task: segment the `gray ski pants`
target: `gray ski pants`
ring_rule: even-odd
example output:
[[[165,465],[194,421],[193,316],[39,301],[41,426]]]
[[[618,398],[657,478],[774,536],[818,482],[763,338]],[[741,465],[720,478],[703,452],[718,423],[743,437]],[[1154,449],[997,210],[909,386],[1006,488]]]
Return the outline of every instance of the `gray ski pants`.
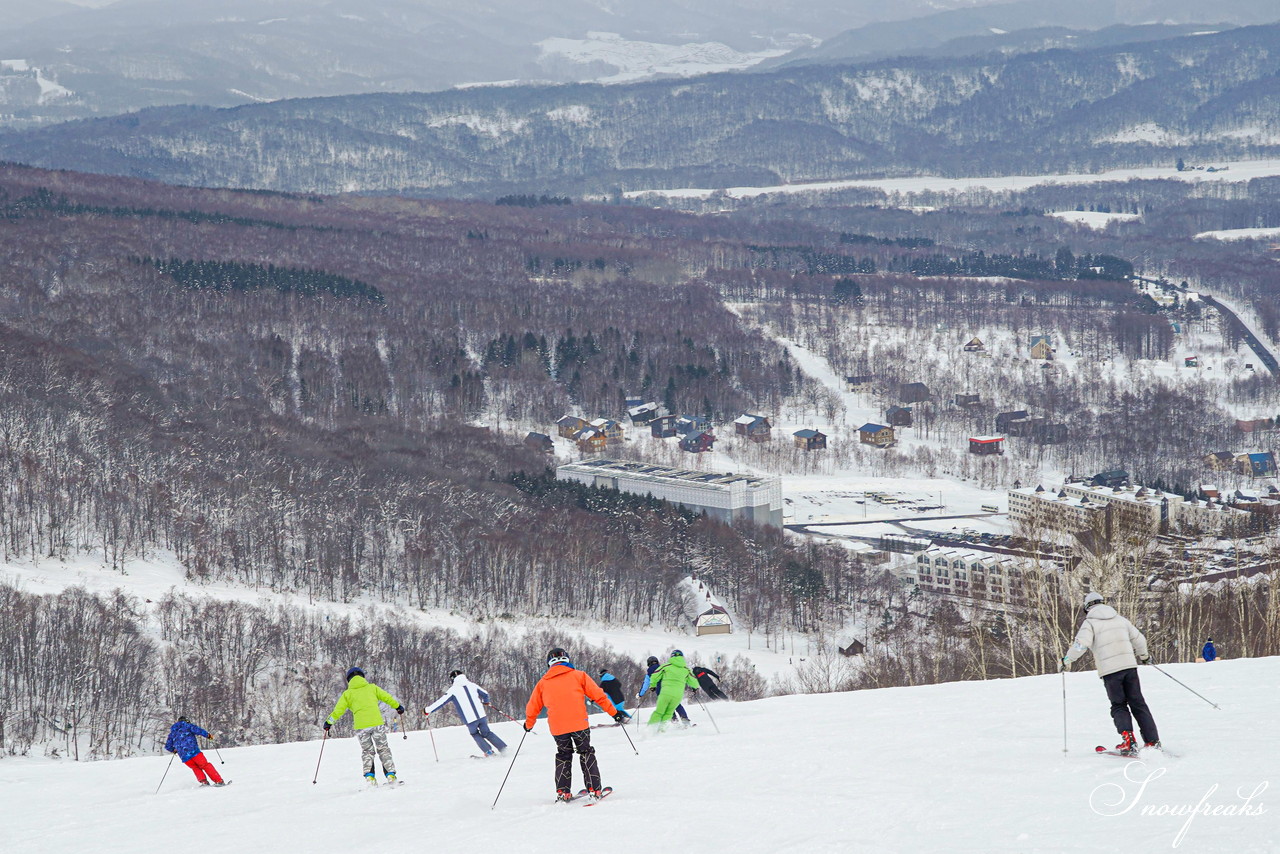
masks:
[[[395,774],[395,765],[388,745],[386,725],[379,725],[369,728],[357,730],[356,733],[361,749],[362,762],[365,776],[375,776],[374,758],[375,750],[380,761],[385,775]]]

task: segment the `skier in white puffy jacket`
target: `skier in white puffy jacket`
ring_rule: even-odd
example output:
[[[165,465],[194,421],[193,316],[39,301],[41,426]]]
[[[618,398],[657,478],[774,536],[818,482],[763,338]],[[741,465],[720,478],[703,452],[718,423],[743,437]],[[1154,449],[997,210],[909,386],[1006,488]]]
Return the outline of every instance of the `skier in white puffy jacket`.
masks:
[[[430,713],[438,711],[448,704],[452,703],[455,711],[467,727],[473,739],[485,756],[504,753],[507,747],[506,743],[490,730],[487,719],[489,702],[489,694],[476,684],[470,681],[461,670],[455,669],[450,672],[450,677],[453,681],[448,691],[436,701],[425,708],[423,714],[429,717]]]
[[[1132,623],[1120,615],[1097,592],[1089,592],[1084,599],[1085,619],[1074,641],[1062,659],[1063,666],[1067,667],[1087,651],[1091,651],[1100,677],[1103,681],[1111,706],[1112,719],[1123,740],[1115,749],[1126,754],[1136,753],[1136,742],[1133,731],[1133,722],[1135,718],[1146,747],[1160,747],[1157,727],[1141,691],[1136,665],[1150,661],[1145,637]]]

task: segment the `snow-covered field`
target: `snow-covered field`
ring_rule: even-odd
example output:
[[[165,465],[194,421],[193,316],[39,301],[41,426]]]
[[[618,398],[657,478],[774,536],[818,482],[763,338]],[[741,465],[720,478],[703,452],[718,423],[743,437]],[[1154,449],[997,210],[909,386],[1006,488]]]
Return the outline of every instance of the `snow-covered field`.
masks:
[[[1104,229],[1112,222],[1126,222],[1139,220],[1140,216],[1136,214],[1116,213],[1096,211],[1085,211],[1070,210],[1052,212],[1047,215],[1071,223],[1086,226],[1093,229]]]
[[[1272,239],[1280,237],[1280,228],[1271,227],[1269,228],[1243,228],[1218,230],[1201,232],[1194,235],[1195,239],[1214,239],[1222,241],[1250,240],[1259,239]]]
[[[1273,854],[1280,846],[1273,782],[1280,764],[1280,732],[1266,721],[1280,686],[1280,658],[1168,665],[1164,669],[1222,706],[1217,711],[1149,667],[1142,670],[1143,687],[1170,752],[1138,761],[1093,754],[1093,745],[1115,743],[1102,685],[1091,671],[1065,677],[1068,753],[1063,753],[1063,683],[1057,675],[711,705],[719,733],[696,704],[691,709],[697,728],[658,735],[635,732],[637,756],[619,730],[593,732],[604,783],[615,787],[615,796],[590,809],[551,803],[553,745],[543,722],[527,737],[516,761],[468,759],[475,747],[459,726],[435,730],[436,763],[427,733],[418,730],[390,742],[404,787],[366,791],[354,738],[330,739],[313,786],[321,741],[223,750],[220,770],[235,783],[224,789],[198,788],[189,770],[174,764],[156,795],[169,759],[161,756],[89,763],[12,758],[0,759],[0,851],[91,851],[97,854],[164,854],[188,850],[255,852],[455,851],[552,852],[663,846],[739,854],[786,852],[976,852],[1153,852],[1173,849],[1204,854]],[[494,730],[514,746],[521,740],[518,725],[503,721]],[[512,772],[496,808],[490,808],[509,766]]]
[[[629,40],[616,33],[590,32],[583,38],[550,38],[537,43],[542,53],[539,61],[564,60],[585,66],[600,65],[616,69],[615,73],[596,78],[595,82],[606,83],[629,82],[660,74],[686,76],[743,69],[788,52],[785,48],[777,48],[754,52],[739,52],[719,42],[671,44]]]
[[[879,179],[853,179],[756,187],[734,187],[721,190],[708,188],[657,189],[628,191],[625,196],[629,198],[640,198],[648,195],[672,198],[702,199],[717,193],[723,193],[732,198],[750,198],[763,195],[826,192],[854,189],[869,189],[906,194],[926,192],[957,193],[978,189],[997,191],[1018,191],[1044,185],[1074,185],[1137,180],[1176,180],[1190,182],[1212,181],[1238,183],[1260,178],[1280,175],[1280,159],[1267,159],[1216,164],[1216,171],[1198,170],[1177,170],[1172,166],[1148,167],[1111,170],[1099,173],[1075,173],[1044,175],[980,176],[961,178],[946,178],[937,176]]]

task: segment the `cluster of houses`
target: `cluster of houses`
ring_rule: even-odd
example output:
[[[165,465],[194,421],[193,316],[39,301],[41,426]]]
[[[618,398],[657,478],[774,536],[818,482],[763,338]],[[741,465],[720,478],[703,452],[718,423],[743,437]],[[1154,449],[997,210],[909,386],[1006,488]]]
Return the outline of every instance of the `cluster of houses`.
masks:
[[[1217,471],[1232,471],[1250,477],[1277,477],[1277,464],[1274,452],[1231,452],[1221,451],[1208,454],[1204,457],[1204,461],[1209,469]]]
[[[636,398],[627,398],[628,416],[633,427],[648,427],[651,436],[658,439],[677,438],[681,449],[692,454],[712,450],[716,439],[710,418],[697,415],[676,415],[668,413],[657,402],[644,402]],[[576,415],[565,415],[556,422],[558,435],[572,440],[583,454],[600,454],[625,440],[622,423],[606,418],[588,420]],[[768,442],[772,437],[772,423],[767,415],[744,413],[732,422],[735,435],[757,443]],[[796,447],[808,451],[826,449],[828,436],[813,427],[794,431],[793,438]],[[524,438],[524,444],[535,451],[551,453],[555,444],[550,436],[532,431]]]

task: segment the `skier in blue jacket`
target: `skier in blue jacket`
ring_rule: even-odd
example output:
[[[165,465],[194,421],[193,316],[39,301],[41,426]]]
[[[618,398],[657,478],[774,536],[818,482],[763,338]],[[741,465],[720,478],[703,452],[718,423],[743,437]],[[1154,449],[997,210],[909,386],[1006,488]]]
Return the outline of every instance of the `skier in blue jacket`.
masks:
[[[224,786],[229,781],[224,781],[214,766],[202,752],[196,740],[197,735],[211,741],[215,740],[208,732],[192,723],[185,716],[181,716],[172,726],[165,744],[165,751],[177,754],[181,761],[192,769],[200,785],[210,785],[210,779],[215,786]]]
[[[1207,641],[1203,647],[1201,655],[1205,662],[1211,662],[1215,660],[1217,656],[1216,650],[1212,638],[1208,638]]]

